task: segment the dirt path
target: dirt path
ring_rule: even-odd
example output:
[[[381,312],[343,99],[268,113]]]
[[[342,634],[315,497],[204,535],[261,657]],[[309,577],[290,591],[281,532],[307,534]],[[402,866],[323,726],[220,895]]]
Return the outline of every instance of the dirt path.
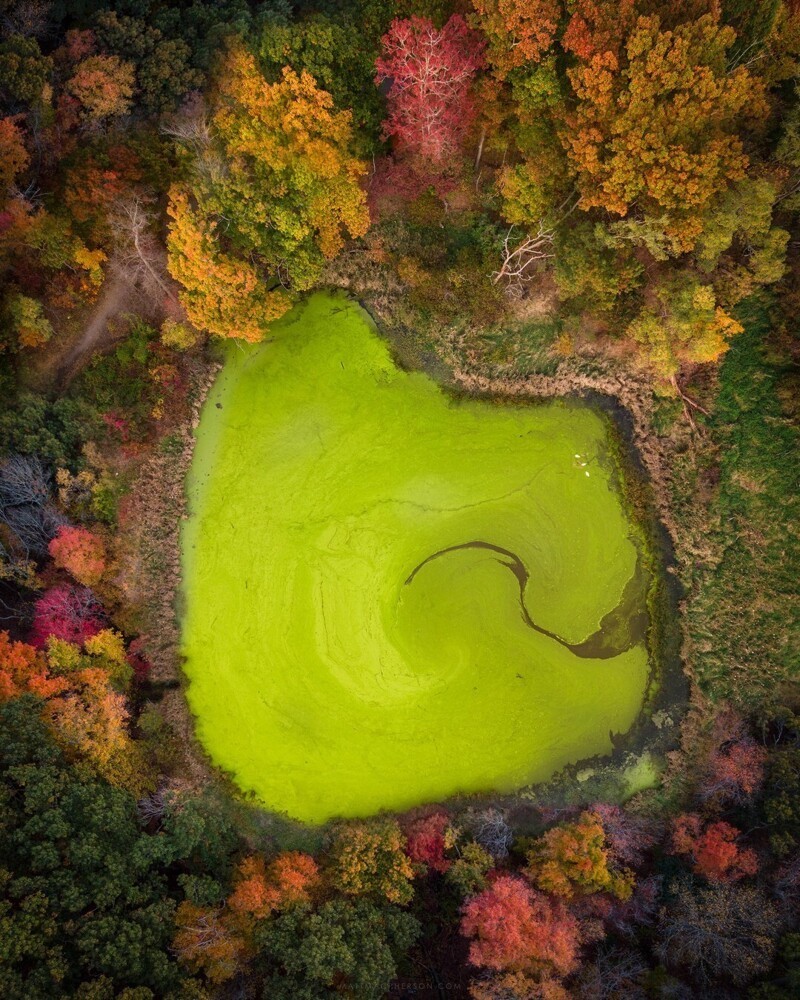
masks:
[[[121,312],[127,309],[133,310],[136,293],[135,289],[125,277],[112,272],[105,284],[79,340],[74,343],[59,362],[57,368],[56,383],[63,388],[69,383],[76,373],[81,361],[100,347],[115,340],[115,334],[109,327],[109,321]]]

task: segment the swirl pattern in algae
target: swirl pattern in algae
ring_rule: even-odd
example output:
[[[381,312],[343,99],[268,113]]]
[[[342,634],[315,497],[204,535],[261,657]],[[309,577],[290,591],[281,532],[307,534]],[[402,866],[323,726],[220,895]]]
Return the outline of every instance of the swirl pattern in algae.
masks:
[[[565,764],[611,750],[611,733],[625,733],[637,718],[649,678],[637,550],[614,480],[604,419],[589,407],[569,401],[530,406],[452,398],[423,374],[400,371],[363,310],[341,296],[318,293],[275,325],[268,341],[253,348],[233,346],[202,413],[188,486],[190,515],[183,532],[185,612],[183,636],[189,699],[201,741],[213,759],[268,807],[307,822],[366,815],[475,791],[509,791],[547,778]]]

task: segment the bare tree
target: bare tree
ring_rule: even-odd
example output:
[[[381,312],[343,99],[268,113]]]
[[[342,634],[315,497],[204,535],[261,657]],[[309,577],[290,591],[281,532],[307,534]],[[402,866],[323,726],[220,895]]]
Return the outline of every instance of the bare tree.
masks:
[[[192,149],[196,155],[200,156],[210,145],[212,134],[208,110],[202,95],[197,92],[192,92],[186,99],[179,109],[165,121],[161,129],[162,133],[170,137],[179,143]]]
[[[525,286],[533,279],[536,265],[541,261],[553,257],[554,231],[541,222],[535,235],[523,235],[519,240],[513,237],[515,226],[510,227],[503,240],[502,251],[502,262],[499,270],[492,273],[492,280],[495,285],[504,280],[510,295],[519,296],[524,292]]]
[[[141,826],[145,827],[151,824],[155,824],[160,828],[167,809],[167,804],[162,790],[158,790],[140,799],[137,803],[136,809],[139,822]]]
[[[800,909],[800,852],[780,866],[774,877],[773,888],[773,896],[781,914],[787,923],[791,924]]]
[[[10,543],[22,548],[26,560],[32,555],[39,557],[46,555],[48,544],[67,520],[52,504],[48,479],[40,460],[33,456],[11,455],[0,466],[0,524],[4,524],[11,533]]]
[[[662,896],[663,877],[658,875],[649,875],[642,878],[638,878],[631,897],[626,900],[614,900],[605,919],[607,927],[621,938],[635,939],[641,928],[654,925],[658,917],[660,903]]]
[[[681,886],[670,906],[662,909],[659,925],[656,953],[669,969],[686,972],[704,988],[719,979],[741,987],[769,971],[773,962],[780,925],[777,911],[760,888],[719,885],[695,892],[688,883]]]
[[[42,506],[49,500],[50,494],[48,479],[41,462],[37,457],[14,454],[5,459],[0,467],[0,508],[30,504]]]
[[[35,564],[29,559],[8,548],[0,536],[0,583],[7,582],[18,586],[32,589],[36,587],[35,573],[36,571]]]
[[[22,548],[26,558],[32,556],[40,558],[46,556],[49,544],[62,526],[68,524],[68,520],[51,504],[39,506],[29,504],[19,506],[7,507],[0,510],[0,519],[6,525]]]
[[[496,861],[508,857],[509,849],[513,841],[513,834],[502,812],[495,808],[489,808],[478,815],[476,819],[474,836],[476,841],[490,853]]]
[[[28,602],[20,603],[16,598],[20,590],[36,590],[39,586],[36,576],[36,567],[33,561],[26,557],[8,549],[0,538],[0,622],[17,621],[27,617],[29,606]],[[10,602],[5,597],[11,597]]]
[[[21,0],[3,6],[3,11],[0,17],[0,26],[5,33],[41,38],[50,33],[48,29],[51,25],[51,4],[45,0]]]
[[[616,861],[626,867],[636,869],[642,866],[645,853],[654,846],[663,833],[663,825],[648,817],[636,814],[628,809],[606,803],[598,802],[591,805],[591,811],[600,817],[612,853]]]
[[[159,300],[165,297],[178,305],[177,295],[167,276],[165,250],[155,236],[153,229],[154,218],[151,209],[139,195],[133,195],[118,205],[110,221],[116,244],[116,249],[111,262],[112,267],[125,276],[151,298]]]
[[[645,981],[650,971],[649,965],[640,952],[633,950],[615,948],[600,950],[594,962],[585,966],[578,977],[576,993],[577,1000],[646,1000],[648,993],[645,987]]]

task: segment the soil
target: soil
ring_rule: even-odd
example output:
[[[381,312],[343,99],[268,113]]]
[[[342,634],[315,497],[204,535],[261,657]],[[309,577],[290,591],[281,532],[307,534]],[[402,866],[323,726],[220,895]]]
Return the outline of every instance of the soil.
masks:
[[[63,390],[75,376],[85,363],[96,351],[105,349],[125,334],[120,325],[114,322],[127,312],[140,311],[139,295],[129,281],[122,276],[112,273],[104,285],[100,295],[89,314],[78,339],[73,338],[62,345],[62,349],[48,354],[48,362],[53,372],[53,381],[58,388]]]

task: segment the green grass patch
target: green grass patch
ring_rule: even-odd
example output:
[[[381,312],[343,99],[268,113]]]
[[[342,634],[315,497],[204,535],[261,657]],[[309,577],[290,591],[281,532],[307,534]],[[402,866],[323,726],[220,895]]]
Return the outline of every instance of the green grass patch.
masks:
[[[689,603],[688,618],[695,649],[696,670],[701,687],[711,696],[730,698],[745,705],[774,697],[781,682],[797,674],[800,643],[800,593],[796,568],[800,559],[798,520],[800,513],[800,438],[791,388],[794,370],[772,334],[770,312],[764,304],[751,300],[740,313],[746,330],[734,340],[720,367],[719,392],[710,426],[718,449],[717,484],[708,514],[717,557],[701,569],[694,599]]]

